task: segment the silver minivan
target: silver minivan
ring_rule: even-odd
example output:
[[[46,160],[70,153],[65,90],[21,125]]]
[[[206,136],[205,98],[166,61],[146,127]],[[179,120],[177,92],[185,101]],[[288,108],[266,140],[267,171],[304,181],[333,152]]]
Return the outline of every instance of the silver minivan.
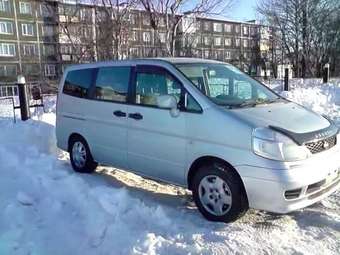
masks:
[[[231,65],[222,62],[200,59],[172,58],[168,59],[143,59],[75,65],[66,69],[60,83],[58,95],[56,133],[58,147],[69,152],[72,166],[75,171],[83,173],[92,173],[99,164],[109,165],[150,178],[185,187],[192,191],[195,202],[199,210],[208,220],[227,222],[233,221],[242,216],[249,207],[279,213],[285,213],[308,206],[328,196],[340,187],[340,130],[330,120],[285,99]]]

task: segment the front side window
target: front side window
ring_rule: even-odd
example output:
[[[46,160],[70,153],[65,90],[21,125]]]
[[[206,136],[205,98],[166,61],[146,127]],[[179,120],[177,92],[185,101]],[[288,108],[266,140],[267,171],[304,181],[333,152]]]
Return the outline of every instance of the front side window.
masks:
[[[181,109],[185,108],[185,110],[193,112],[201,112],[202,110],[200,106],[197,102],[182,86],[174,77],[165,71],[155,72],[148,71],[146,72],[141,71],[137,72],[136,79],[136,94],[135,103],[137,104],[149,106],[157,106],[157,97],[165,95],[171,95],[175,97],[179,106]]]
[[[215,103],[219,105],[231,108],[235,108],[253,106],[263,103],[271,103],[279,100],[279,97],[257,81],[246,75],[234,67],[226,64],[213,64],[204,63],[200,64],[178,64],[177,66],[192,82],[196,86],[208,97]]]
[[[94,73],[94,69],[80,69],[82,70],[78,70],[70,71],[68,72],[66,77],[64,86],[63,91],[63,93],[69,95],[82,98],[86,97],[89,89],[93,81]]]
[[[121,102],[126,102],[127,100],[128,89],[130,78],[130,67],[103,67],[98,70],[98,72],[96,81],[95,96],[96,99],[112,101]]]
[[[163,95],[172,95],[176,97],[178,104],[181,96],[181,85],[169,75],[165,73],[138,72],[136,78],[136,103],[139,104],[144,105],[157,106],[157,97]]]

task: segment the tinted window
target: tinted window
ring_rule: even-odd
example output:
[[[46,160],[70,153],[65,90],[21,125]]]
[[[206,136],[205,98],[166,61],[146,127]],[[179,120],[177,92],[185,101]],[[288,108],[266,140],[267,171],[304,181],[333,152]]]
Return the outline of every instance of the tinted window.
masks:
[[[178,102],[180,101],[181,93],[181,85],[175,80],[170,76],[166,74],[152,73],[137,73],[136,82],[136,102],[137,104],[157,106],[157,97],[163,95],[171,95],[175,96]]]
[[[93,80],[93,74],[95,69],[83,69],[79,70],[69,71],[66,77],[64,86],[63,91],[63,93],[73,96],[80,97],[86,97],[87,94]]]
[[[99,69],[97,76],[95,97],[98,99],[105,100],[122,102],[126,102],[127,98],[129,82],[130,78],[130,67],[103,67]]]

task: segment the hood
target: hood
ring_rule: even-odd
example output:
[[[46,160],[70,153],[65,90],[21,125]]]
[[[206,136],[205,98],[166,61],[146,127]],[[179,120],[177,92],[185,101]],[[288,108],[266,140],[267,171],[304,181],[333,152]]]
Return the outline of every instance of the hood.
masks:
[[[280,102],[267,105],[259,105],[255,107],[234,109],[232,111],[235,115],[254,126],[254,127],[269,126],[274,126],[295,133],[308,133],[324,129],[330,126],[330,122],[326,119],[320,115],[314,112],[294,103],[290,102]]]

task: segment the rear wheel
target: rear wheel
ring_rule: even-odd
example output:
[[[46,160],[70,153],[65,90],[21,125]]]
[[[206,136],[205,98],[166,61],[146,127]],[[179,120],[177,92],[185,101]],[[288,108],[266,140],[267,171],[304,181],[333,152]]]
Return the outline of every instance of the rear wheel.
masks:
[[[86,142],[83,138],[79,136],[76,136],[71,138],[69,149],[71,165],[76,172],[85,173],[90,173],[94,172],[98,164],[93,160],[92,156],[87,143]]]
[[[248,209],[248,201],[241,181],[238,175],[229,167],[223,164],[216,162],[212,162],[211,164],[200,167],[193,178],[192,186],[193,196],[196,204],[199,210],[205,218],[211,221],[226,222],[231,222],[236,220],[244,215]]]

